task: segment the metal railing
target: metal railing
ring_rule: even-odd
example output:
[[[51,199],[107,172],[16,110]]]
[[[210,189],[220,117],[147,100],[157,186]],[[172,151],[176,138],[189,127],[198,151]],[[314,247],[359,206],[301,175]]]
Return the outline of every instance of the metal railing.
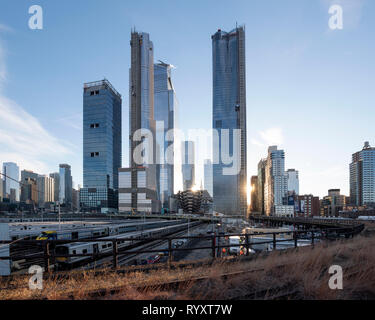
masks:
[[[118,259],[119,255],[136,255],[146,253],[168,252],[168,265],[170,266],[173,261],[173,252],[211,249],[211,253],[212,259],[217,259],[219,250],[224,248],[239,247],[246,248],[244,255],[249,255],[252,245],[265,245],[272,244],[272,250],[276,250],[279,244],[285,242],[294,242],[293,248],[298,248],[298,240],[310,240],[310,245],[314,246],[317,239],[338,239],[343,237],[348,238],[360,233],[363,229],[360,225],[348,227],[320,229],[301,230],[253,233],[240,233],[217,234],[194,236],[176,236],[154,237],[147,238],[141,237],[134,238],[106,239],[58,240],[23,240],[16,242],[19,244],[39,244],[43,250],[43,254],[37,255],[33,255],[33,259],[38,258],[44,260],[44,266],[46,271],[51,272],[51,265],[56,263],[56,258],[89,257],[94,261],[112,256],[112,268],[118,269]],[[93,242],[112,242],[112,250],[108,252],[81,253],[79,254],[57,254],[52,250],[51,245],[65,244],[70,243],[91,243]],[[181,239],[188,239],[188,243],[191,239],[210,240],[211,244],[206,246],[178,248],[173,247],[173,240],[178,240]],[[128,250],[142,244],[139,242],[148,243],[159,240],[163,240],[168,242],[168,248],[164,249]],[[234,244],[220,244],[220,238],[228,238],[232,236],[236,236],[245,239],[244,243]],[[8,260],[25,259],[28,257],[22,256],[11,256],[0,257],[0,260]],[[256,238],[264,236],[270,236],[271,240],[252,242],[252,237]],[[118,247],[120,241],[129,241],[132,243],[122,249]],[[277,235],[293,235],[293,238],[278,238]],[[12,241],[0,241],[0,245],[12,244]],[[302,233],[310,237],[301,238]],[[140,241],[135,244],[134,241]]]

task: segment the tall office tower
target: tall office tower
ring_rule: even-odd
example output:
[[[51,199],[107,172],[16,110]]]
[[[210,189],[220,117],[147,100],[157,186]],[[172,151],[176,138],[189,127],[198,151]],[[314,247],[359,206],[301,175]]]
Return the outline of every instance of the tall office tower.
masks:
[[[21,173],[21,182],[25,181],[28,177],[29,178],[36,180],[38,178],[38,174],[33,172],[34,171],[26,170],[22,170]]]
[[[122,100],[120,95],[107,79],[95,82],[85,83],[83,93],[83,187],[80,193],[80,202],[85,209],[108,212],[108,210],[115,211],[118,205],[117,197],[118,187],[118,169],[121,167],[122,155],[121,149],[122,145],[122,131],[121,127],[122,107]]]
[[[39,175],[37,179],[38,200],[38,203],[39,207],[44,207],[46,202],[47,203],[54,202],[54,179],[45,175]]]
[[[287,194],[288,185],[287,176],[285,172],[285,155],[284,150],[277,150],[277,146],[270,146],[268,150],[267,164],[265,170],[265,187],[264,191],[265,203],[265,212],[267,215],[271,215],[275,213],[275,206],[283,206],[283,199]]]
[[[119,210],[123,212],[136,211],[145,211],[160,212],[160,204],[158,188],[158,180],[155,148],[148,148],[156,145],[154,111],[154,76],[153,45],[147,33],[139,33],[135,31],[131,33],[131,62],[129,86],[129,95],[130,99],[129,114],[129,150],[130,168],[122,168],[119,172],[120,186],[119,193]],[[146,206],[148,210],[143,210]]]
[[[10,162],[7,162],[3,163],[3,192],[4,198],[8,198],[12,202],[19,202],[20,200],[19,172],[19,168],[16,163]]]
[[[260,213],[264,215],[265,213],[265,199],[264,195],[265,187],[265,170],[267,163],[267,159],[261,159],[259,163],[258,164],[258,204],[257,206]]]
[[[54,179],[54,202],[58,202],[60,198],[60,176],[59,172],[54,172],[56,173],[51,173],[49,176]]]
[[[204,163],[204,189],[208,192],[211,197],[213,197],[213,171],[212,162],[210,159],[206,159]]]
[[[259,193],[258,176],[252,176],[251,179],[251,212],[259,212],[259,208],[258,206],[259,202],[258,197],[259,199]]]
[[[69,208],[72,206],[72,196],[73,184],[71,172],[71,166],[67,164],[60,164],[59,167],[59,202]]]
[[[174,193],[174,155],[173,148],[175,141],[175,132],[177,121],[176,117],[177,113],[177,101],[171,77],[171,73],[172,65],[161,62],[154,65],[154,116],[156,123],[156,145],[157,169],[158,183],[159,197],[163,208],[169,208],[169,199]]]
[[[299,174],[297,170],[293,169],[288,169],[286,173],[287,174],[287,178],[288,192],[294,193],[297,195],[299,195]]]
[[[213,202],[215,210],[225,214],[246,216],[247,210],[247,163],[246,134],[246,100],[245,33],[244,27],[238,27],[228,33],[219,29],[212,37],[213,69],[213,128],[219,133],[219,140],[218,144],[213,138]],[[229,149],[229,155],[234,157],[234,162],[239,170],[235,170],[235,173],[222,172],[227,167],[231,167],[222,157],[222,149]],[[226,141],[221,136],[224,129],[229,129],[229,147]],[[235,128],[240,130],[240,141],[234,141],[233,137]]]
[[[350,200],[351,204],[359,206],[368,206],[375,207],[375,148],[370,146],[369,142],[365,142],[364,146],[362,150],[353,154],[352,157],[352,162],[350,165]]]
[[[183,191],[190,190],[195,186],[195,145],[193,141],[184,141],[181,143],[182,163],[182,171],[183,187]]]

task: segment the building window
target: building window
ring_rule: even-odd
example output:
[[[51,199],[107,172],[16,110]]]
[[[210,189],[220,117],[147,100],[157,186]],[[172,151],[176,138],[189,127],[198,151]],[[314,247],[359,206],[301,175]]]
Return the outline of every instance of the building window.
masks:
[[[91,157],[94,157],[95,155],[96,154],[92,152],[91,155]]]
[[[98,95],[99,94],[99,90],[96,90],[95,93],[95,95]]]
[[[94,124],[90,124],[90,128],[94,128],[96,126]]]
[[[93,91],[92,91],[90,92],[90,96],[92,96],[96,93]]]
[[[99,152],[95,152],[95,156],[99,156]]]

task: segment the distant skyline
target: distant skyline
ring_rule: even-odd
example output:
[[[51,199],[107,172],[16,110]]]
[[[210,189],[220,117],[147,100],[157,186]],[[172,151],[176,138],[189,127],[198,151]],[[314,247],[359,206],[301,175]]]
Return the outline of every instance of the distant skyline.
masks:
[[[332,188],[340,188],[345,195],[349,195],[349,166],[352,154],[362,149],[364,140],[375,146],[375,135],[373,127],[375,120],[374,103],[375,45],[372,40],[375,27],[375,2],[368,0],[273,0],[233,1],[229,2],[212,0],[181,2],[169,0],[154,2],[144,0],[132,1],[37,1],[43,9],[43,30],[29,30],[28,25],[28,8],[35,3],[25,0],[4,0],[0,15],[0,162],[16,162],[21,170],[26,169],[42,174],[56,172],[60,163],[70,164],[75,185],[82,184],[82,95],[84,83],[107,78],[122,95],[123,167],[128,166],[128,140],[130,41],[131,28],[149,33],[154,45],[154,60],[173,64],[172,77],[179,105],[179,127],[186,132],[190,129],[210,129],[212,124],[212,48],[211,37],[219,28],[229,32],[237,23],[246,27],[247,111],[247,178],[257,174],[257,165],[260,159],[266,157],[268,145],[276,145],[285,151],[285,169],[294,168],[299,171],[300,194],[310,193],[322,197]],[[329,30],[329,7],[333,4],[342,4],[344,15],[343,30]],[[196,181],[199,186],[204,178],[203,157],[200,165],[196,167]]]

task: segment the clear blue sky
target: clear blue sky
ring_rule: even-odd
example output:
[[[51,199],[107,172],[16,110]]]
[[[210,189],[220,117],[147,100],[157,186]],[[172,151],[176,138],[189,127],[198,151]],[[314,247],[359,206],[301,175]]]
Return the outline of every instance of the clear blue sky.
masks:
[[[22,167],[46,174],[58,170],[58,163],[71,163],[75,183],[82,183],[82,87],[84,82],[107,78],[123,96],[123,165],[128,164],[128,71],[130,64],[130,32],[132,27],[150,34],[155,50],[155,62],[159,59],[174,65],[173,78],[179,102],[181,129],[211,128],[212,95],[211,36],[219,28],[229,31],[237,22],[246,26],[248,157],[248,176],[256,174],[258,160],[266,155],[268,145],[277,144],[286,151],[286,168],[295,168],[300,171],[300,192],[324,196],[329,188],[341,188],[346,195],[349,191],[349,164],[352,153],[360,149],[366,139],[375,146],[374,113],[375,40],[375,0],[268,0],[221,1],[217,0],[167,1],[79,0],[50,1],[1,0],[0,9],[0,162],[15,161]],[[328,26],[328,8],[335,3],[341,4],[344,10],[344,30],[330,30]],[[36,3],[44,9],[44,30],[28,29],[28,8]],[[203,173],[198,169],[198,182]]]

